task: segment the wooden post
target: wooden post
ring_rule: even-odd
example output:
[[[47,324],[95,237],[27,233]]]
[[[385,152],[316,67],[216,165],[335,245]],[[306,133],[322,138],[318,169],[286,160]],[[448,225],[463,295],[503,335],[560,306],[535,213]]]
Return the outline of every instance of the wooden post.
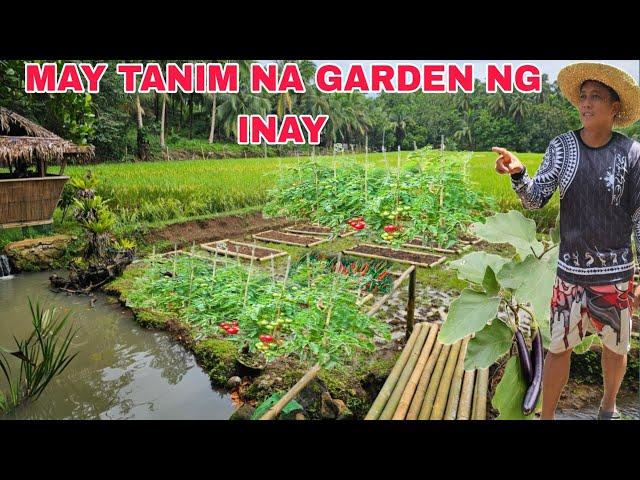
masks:
[[[409,294],[407,306],[406,329],[406,338],[408,339],[412,332],[414,327],[415,303],[416,283],[417,269],[413,269],[410,275],[409,290]]]

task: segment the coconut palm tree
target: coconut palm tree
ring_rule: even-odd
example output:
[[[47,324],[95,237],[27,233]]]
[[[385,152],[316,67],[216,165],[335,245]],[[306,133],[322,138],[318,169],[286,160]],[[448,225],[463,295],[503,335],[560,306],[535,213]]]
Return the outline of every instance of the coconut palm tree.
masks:
[[[506,113],[509,107],[506,94],[500,90],[495,93],[489,95],[488,102],[488,107],[491,112],[497,115]]]
[[[473,149],[473,128],[474,120],[473,115],[471,110],[467,110],[463,115],[462,120],[462,125],[460,129],[456,131],[453,135],[454,139],[459,142],[463,141],[467,142],[470,149]]]
[[[217,101],[217,93],[208,93],[205,95],[212,100],[212,104],[210,124],[210,131],[208,141],[210,144],[213,143],[216,123]],[[253,60],[214,60],[214,62],[223,64],[226,63],[237,63],[239,67],[239,72],[241,83],[249,74],[250,64],[254,62]]]
[[[221,95],[221,100],[217,110],[217,114],[220,120],[222,131],[229,137],[232,135],[237,137],[237,115],[249,115],[253,114],[262,115],[266,115],[270,109],[271,105],[268,99],[260,95],[249,92],[246,86],[241,85],[239,93],[233,94],[225,94]]]
[[[516,123],[520,123],[527,115],[529,111],[529,104],[524,95],[518,94],[514,94],[514,98],[512,99],[510,107],[509,112],[512,117],[516,122]]]

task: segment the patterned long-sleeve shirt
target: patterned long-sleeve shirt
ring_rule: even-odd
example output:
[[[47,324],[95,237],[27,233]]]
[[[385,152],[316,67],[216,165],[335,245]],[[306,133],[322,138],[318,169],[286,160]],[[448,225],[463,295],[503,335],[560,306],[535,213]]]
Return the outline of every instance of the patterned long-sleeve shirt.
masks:
[[[629,280],[633,277],[634,261],[631,246],[631,234],[635,233],[636,252],[640,251],[640,144],[615,131],[610,141],[606,145],[596,148],[589,147],[582,141],[579,130],[560,135],[551,141],[535,176],[532,180],[525,170],[511,176],[513,187],[526,209],[536,209],[545,206],[558,186],[560,191],[560,241],[557,274],[562,280],[581,285],[608,285]]]

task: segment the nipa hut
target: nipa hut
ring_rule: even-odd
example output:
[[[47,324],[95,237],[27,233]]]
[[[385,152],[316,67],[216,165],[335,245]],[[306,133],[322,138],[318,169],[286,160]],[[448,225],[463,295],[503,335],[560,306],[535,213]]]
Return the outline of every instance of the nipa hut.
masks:
[[[56,135],[13,111],[0,107],[0,229],[52,223],[53,214],[65,183],[69,177],[64,175],[65,166],[69,160],[83,161],[93,156],[94,150],[92,146],[79,146]],[[48,172],[48,167],[53,165],[60,166],[57,174]]]

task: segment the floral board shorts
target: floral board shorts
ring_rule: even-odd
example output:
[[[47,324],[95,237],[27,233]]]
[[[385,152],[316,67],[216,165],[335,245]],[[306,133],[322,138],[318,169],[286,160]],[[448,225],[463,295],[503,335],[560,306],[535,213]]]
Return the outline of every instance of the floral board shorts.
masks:
[[[585,336],[587,332],[597,333],[604,345],[613,352],[622,355],[626,354],[630,348],[630,339],[632,308],[629,297],[633,294],[633,280],[605,286],[582,286],[569,283],[556,277],[551,304],[551,342],[549,350],[554,353],[559,353],[575,347]]]

